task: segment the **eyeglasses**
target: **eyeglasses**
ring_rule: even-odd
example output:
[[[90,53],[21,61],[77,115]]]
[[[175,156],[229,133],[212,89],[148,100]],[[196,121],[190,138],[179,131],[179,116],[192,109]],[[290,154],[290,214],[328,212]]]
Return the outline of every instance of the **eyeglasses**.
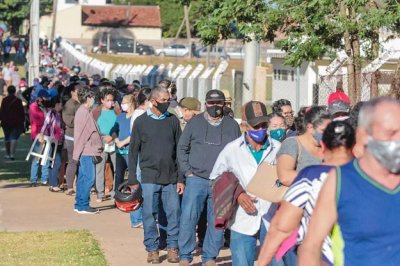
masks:
[[[211,145],[220,146],[222,143],[222,129],[223,125],[217,127],[210,125],[207,121],[207,125],[206,129],[204,142],[207,144]],[[217,128],[218,128],[218,132],[210,136],[209,135],[209,128],[212,128],[210,127]]]

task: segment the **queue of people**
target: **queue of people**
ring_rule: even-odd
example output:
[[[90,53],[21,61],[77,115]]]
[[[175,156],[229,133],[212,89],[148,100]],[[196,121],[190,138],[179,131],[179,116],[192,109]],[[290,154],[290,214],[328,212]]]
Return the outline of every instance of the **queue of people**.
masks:
[[[338,98],[330,97],[328,106],[303,106],[295,116],[290,101],[283,99],[276,101],[270,107],[258,101],[251,101],[243,104],[241,123],[232,118],[232,110],[226,105],[230,101],[221,90],[209,90],[204,100],[191,97],[177,99],[175,82],[164,80],[152,89],[137,82],[127,84],[119,78],[118,83],[96,75],[89,77],[73,70],[68,73],[61,73],[62,83],[55,74],[38,80],[23,98],[28,103],[31,138],[35,150],[43,150],[47,136],[56,140],[54,163],[43,164],[36,158],[31,161],[31,187],[41,184],[49,187],[49,191],[75,197],[74,211],[79,214],[98,214],[99,210],[93,207],[90,195],[95,192],[97,202],[108,201],[113,202],[115,193],[125,181],[132,190],[142,189],[143,205],[130,213],[130,226],[136,230],[143,228],[143,241],[148,263],[161,263],[160,250],[167,250],[167,262],[191,265],[195,248],[202,247],[202,265],[215,265],[224,242],[228,242],[231,252],[233,266],[253,265],[257,259],[259,265],[400,265],[400,235],[395,222],[399,215],[400,139],[399,101],[391,98],[378,98],[352,106],[343,95]],[[15,86],[10,85],[0,107],[0,118],[5,136],[6,159],[14,160],[17,140],[24,131],[26,117],[23,103]],[[272,202],[254,195],[247,190],[261,164],[276,165],[277,178],[276,186],[287,187],[287,191],[280,202]],[[221,221],[215,215],[226,208],[222,230],[216,224]],[[222,188],[215,185],[227,173],[231,174]]]

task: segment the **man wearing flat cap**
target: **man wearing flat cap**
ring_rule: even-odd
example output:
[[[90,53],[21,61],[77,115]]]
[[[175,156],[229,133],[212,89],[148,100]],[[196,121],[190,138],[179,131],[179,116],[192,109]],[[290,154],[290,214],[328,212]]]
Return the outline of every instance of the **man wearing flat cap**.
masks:
[[[200,113],[201,109],[201,104],[199,100],[195,98],[191,97],[185,97],[180,100],[177,107],[174,108],[170,107],[167,111],[173,114],[179,119],[181,128],[183,130],[188,122],[196,115]]]

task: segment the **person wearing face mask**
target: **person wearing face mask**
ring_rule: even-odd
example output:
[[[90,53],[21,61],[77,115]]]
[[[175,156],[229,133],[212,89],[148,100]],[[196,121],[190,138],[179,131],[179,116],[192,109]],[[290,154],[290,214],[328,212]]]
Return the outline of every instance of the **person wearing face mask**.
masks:
[[[109,158],[114,169],[116,169],[115,139],[117,136],[115,132],[115,125],[117,120],[117,116],[121,113],[119,109],[114,108],[115,99],[117,92],[111,88],[104,88],[100,93],[100,100],[101,104],[93,110],[93,116],[99,128],[102,137],[104,148],[102,155],[101,154],[102,159],[100,163],[96,164],[96,180],[97,202],[101,202],[106,199],[106,194],[110,193],[113,198],[115,187],[112,186],[114,178],[114,174],[111,174],[111,180],[106,179],[105,168],[106,162]]]
[[[183,193],[185,187],[183,177],[178,171],[176,154],[178,141],[181,134],[180,126],[177,117],[167,112],[169,105],[170,96],[168,90],[156,85],[152,90],[150,97],[151,107],[134,121],[129,147],[129,172],[128,185],[135,189],[139,188],[139,182],[136,170],[138,161],[141,172],[141,184],[143,195],[143,209],[142,213],[144,232],[144,242],[145,248],[148,253],[147,262],[155,264],[161,262],[159,255],[159,233],[155,214],[159,213],[159,206],[163,206],[167,219],[167,261],[171,263],[175,263],[179,262],[178,253],[178,237],[180,210],[179,195]]]
[[[275,101],[272,106],[272,109],[273,113],[278,113],[282,115],[284,117],[287,128],[286,129],[286,136],[289,137],[296,136],[298,135],[298,131],[297,131],[295,122],[293,109],[290,101],[285,99],[282,99]]]
[[[241,186],[245,188],[254,177],[259,165],[264,162],[271,164],[275,164],[276,160],[276,155],[281,145],[279,141],[273,139],[267,134],[268,124],[268,120],[266,107],[263,103],[256,101],[252,101],[245,104],[242,110],[242,126],[245,132],[240,137],[229,143],[225,147],[220,153],[215,163],[210,176],[210,180],[215,180],[225,172],[231,172],[236,176]],[[261,217],[268,212],[274,213],[276,207],[274,204],[255,197],[247,192],[242,192],[237,199],[239,206],[233,216],[233,223],[230,227],[231,232],[230,247],[232,255],[232,266],[247,266],[254,265],[256,255],[257,239],[262,243],[264,239],[266,231],[266,227]]]
[[[46,103],[48,99],[49,95],[46,90],[42,89],[38,94],[36,99],[29,107],[29,115],[31,127],[31,140],[34,141],[36,137],[40,132],[43,126],[45,121],[45,117],[48,111],[47,104]],[[38,159],[33,159],[31,166],[31,172],[30,179],[32,187],[36,187],[38,178],[38,172],[40,165]],[[47,185],[48,181],[49,167],[49,160],[46,165],[42,167],[41,172],[41,179],[42,185]]]
[[[78,99],[81,104],[76,113],[74,121],[74,139],[73,160],[79,162],[79,168],[76,186],[75,203],[74,211],[80,214],[94,214],[99,213],[97,209],[93,208],[89,205],[90,199],[90,191],[95,181],[95,164],[92,157],[102,155],[103,145],[100,133],[92,114],[92,110],[95,100],[94,93],[88,86],[84,86],[78,90]]]
[[[239,126],[235,120],[228,116],[223,116],[223,108],[225,101],[225,97],[222,91],[218,90],[209,90],[206,95],[205,112],[193,117],[187,124],[179,141],[178,148],[178,159],[180,170],[186,176],[186,189],[182,201],[182,211],[178,242],[180,255],[180,265],[189,265],[193,258],[192,253],[196,246],[195,230],[200,216],[205,205],[207,206],[207,221],[208,225],[204,241],[203,248],[202,261],[204,265],[215,265],[215,260],[223,243],[223,231],[216,230],[213,226],[214,222],[212,200],[212,196],[210,174],[218,155],[227,144],[240,136],[240,130]]]
[[[357,140],[365,146],[364,152],[359,158],[330,171],[325,183],[322,188],[310,223],[308,232],[299,254],[299,265],[305,265],[309,266],[320,265],[321,251],[322,244],[325,238],[331,231],[333,225],[337,222],[341,231],[344,246],[342,260],[343,265],[400,265],[400,230],[398,223],[400,216],[400,135],[400,103],[397,99],[384,97],[374,99],[363,104],[359,116],[357,132],[358,136]]]
[[[296,127],[300,136],[286,138],[283,142],[280,150],[277,155],[277,170],[279,179],[282,184],[289,187],[297,175],[302,169],[310,165],[320,164],[323,158],[323,155],[321,145],[322,134],[326,127],[331,122],[331,118],[329,113],[324,106],[313,106],[309,107],[305,107],[301,109],[296,120]]]
[[[268,115],[268,123],[269,127],[268,129],[268,133],[271,137],[272,138],[281,142],[285,139],[286,135],[286,128],[287,128],[284,117],[278,113],[272,113]]]
[[[183,131],[185,127],[188,122],[196,115],[200,113],[201,105],[200,101],[198,99],[191,97],[185,97],[180,100],[177,107],[174,108],[170,107],[168,108],[168,112],[175,115],[180,121],[181,128]]]

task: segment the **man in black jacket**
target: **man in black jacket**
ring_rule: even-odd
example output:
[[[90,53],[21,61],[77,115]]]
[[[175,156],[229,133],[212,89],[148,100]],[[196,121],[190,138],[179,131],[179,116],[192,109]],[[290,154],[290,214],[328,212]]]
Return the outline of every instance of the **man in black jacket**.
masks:
[[[196,246],[195,235],[195,228],[205,204],[207,202],[207,221],[208,225],[204,242],[202,258],[203,265],[216,265],[215,260],[223,243],[223,231],[214,229],[214,222],[212,200],[211,182],[209,176],[216,160],[219,154],[226,144],[236,139],[240,136],[240,128],[236,121],[229,116],[224,116],[223,109],[225,102],[225,98],[223,92],[218,90],[210,90],[206,96],[205,112],[198,115],[191,119],[186,126],[179,141],[178,148],[178,158],[180,169],[186,176],[186,187],[182,202],[182,212],[178,240],[180,256],[180,265],[189,265],[193,258],[192,253]]]
[[[156,85],[151,91],[150,100],[153,106],[148,111],[136,119],[132,131],[129,154],[129,178],[128,183],[132,188],[137,188],[139,182],[136,176],[136,169],[139,153],[140,155],[139,166],[140,166],[142,177],[141,181],[144,201],[143,208],[144,246],[148,252],[147,262],[152,263],[160,263],[159,252],[159,235],[155,218],[158,213],[159,198],[167,217],[167,247],[168,251],[167,258],[168,262],[173,263],[179,262],[178,253],[178,240],[180,209],[179,196],[184,190],[184,183],[183,176],[178,174],[178,170],[176,156],[176,149],[181,132],[179,121],[176,116],[169,114],[167,111],[170,101],[169,91]]]

